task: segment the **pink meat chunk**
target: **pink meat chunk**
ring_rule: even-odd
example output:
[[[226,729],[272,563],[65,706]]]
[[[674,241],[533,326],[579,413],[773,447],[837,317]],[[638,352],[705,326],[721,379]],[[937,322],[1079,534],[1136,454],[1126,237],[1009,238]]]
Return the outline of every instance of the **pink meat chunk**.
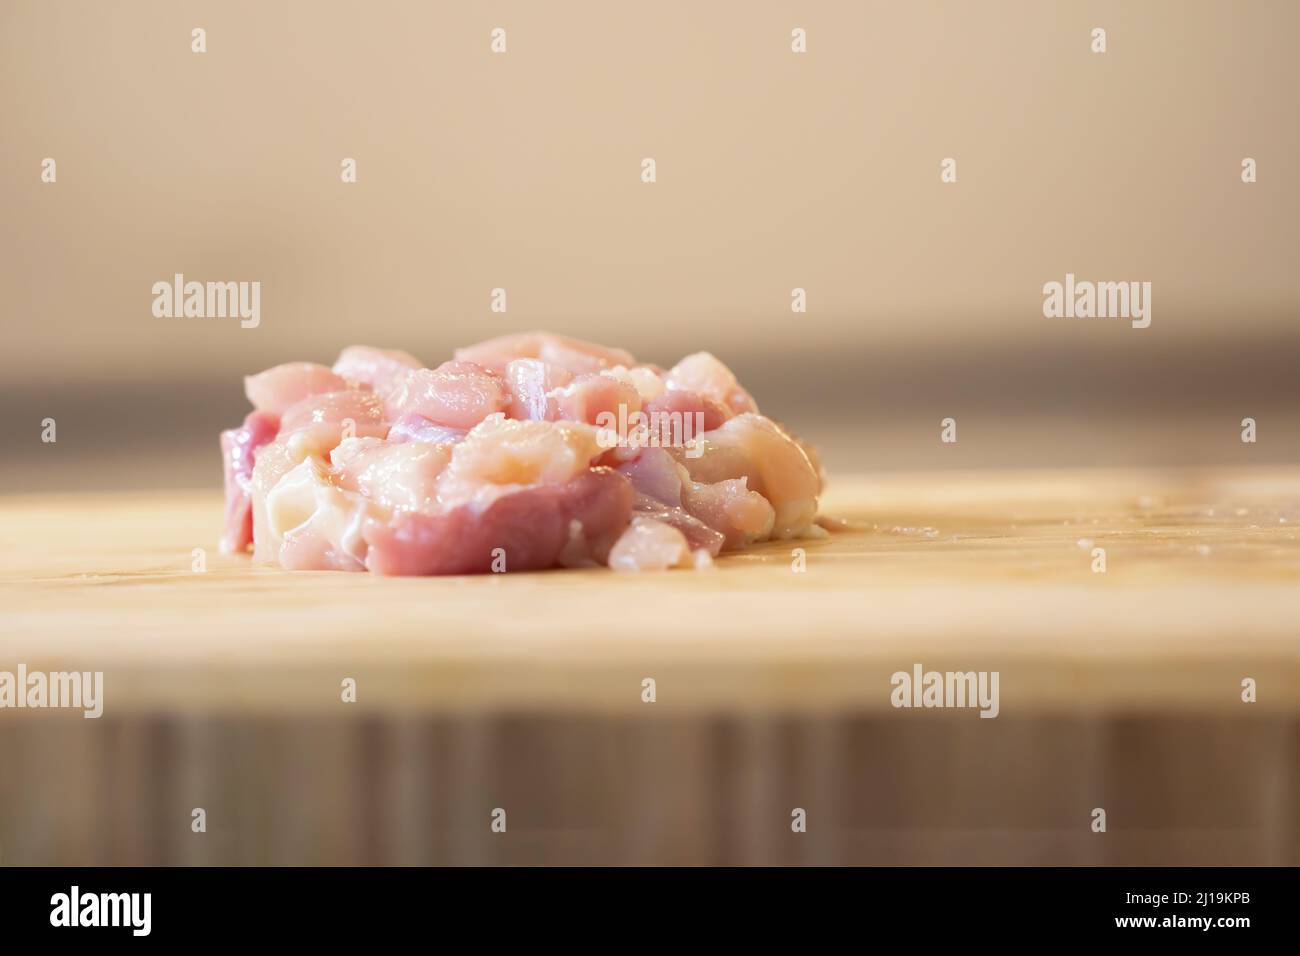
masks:
[[[382,437],[387,433],[384,404],[377,396],[370,392],[353,389],[310,395],[286,409],[281,418],[280,431],[287,433],[316,424],[344,424],[351,422],[355,434]]]
[[[531,332],[503,336],[456,350],[455,359],[462,361],[469,361],[499,372],[504,372],[506,365],[515,359],[538,359],[574,374],[599,371],[604,368],[635,365],[635,358],[624,350],[542,332]]]
[[[224,466],[225,522],[220,548],[225,554],[246,551],[252,542],[252,478],[257,452],[275,438],[279,425],[277,417],[269,412],[255,411],[248,414],[240,428],[226,430],[221,433],[221,446]]]
[[[636,492],[673,507],[680,507],[682,502],[682,483],[684,470],[666,450],[659,448],[646,448],[635,458],[619,466],[618,470],[629,478]]]
[[[495,559],[499,569],[509,572],[547,569],[557,565],[571,540],[579,534],[586,540],[585,550],[596,560],[608,551],[631,518],[632,492],[627,480],[609,469],[593,469],[560,486],[543,485],[500,495],[481,511],[472,502],[439,514],[404,512],[390,523],[368,522],[363,532],[369,548],[365,565],[373,572],[391,575],[463,574],[492,572]]]
[[[411,413],[405,415],[392,425],[387,436],[388,442],[419,442],[439,444],[457,442],[466,436],[468,430],[452,428],[437,424],[421,415]]]
[[[268,531],[267,498],[287,474],[307,458],[325,462],[332,451],[344,438],[344,426],[335,422],[310,426],[291,433],[279,435],[265,445],[257,454],[251,479],[252,505],[253,559],[255,563],[270,563],[279,561],[279,545]]]
[[[725,536],[723,548],[736,549],[771,536],[775,521],[775,513],[772,505],[760,493],[748,490],[746,477],[713,483],[687,482],[683,484],[683,502],[686,512]]]
[[[605,425],[600,416],[611,416],[611,421],[618,422],[641,410],[641,398],[634,386],[618,378],[598,373],[584,373],[574,378],[571,384],[558,389],[553,393],[557,418],[562,420]]]
[[[634,516],[653,519],[676,529],[683,535],[692,551],[703,550],[714,556],[718,555],[726,541],[726,536],[691,514],[680,506],[671,506],[645,495],[637,494],[634,499]]]
[[[680,459],[693,481],[711,484],[732,479],[745,479],[749,490],[756,492],[769,502],[775,512],[771,537],[784,538],[798,537],[807,533],[815,518],[817,502],[822,487],[821,476],[801,444],[773,421],[755,413],[741,413],[705,435],[701,455],[693,458],[682,453]]]
[[[387,350],[364,346],[350,346],[342,350],[331,371],[348,381],[366,386],[378,393],[384,393],[395,380],[409,371],[424,368],[423,363],[409,353],[399,350]]]
[[[294,404],[311,395],[348,389],[348,382],[325,366],[308,362],[292,362],[275,366],[262,372],[245,378],[245,394],[256,410],[280,414]]]
[[[608,562],[612,569],[622,571],[661,570],[693,566],[692,551],[685,536],[678,529],[667,523],[645,516],[636,516],[611,549]]]
[[[659,396],[647,403],[644,410],[647,414],[671,420],[671,416],[675,415],[683,417],[689,416],[692,423],[701,422],[704,431],[714,430],[734,415],[730,408],[707,396],[696,392],[670,387]]]
[[[437,510],[438,479],[451,458],[451,445],[420,442],[395,443],[372,438],[353,438],[342,442],[330,453],[330,460],[335,473],[330,478],[339,488],[360,493],[387,510],[433,511]]]
[[[507,408],[508,418],[524,420],[553,420],[559,417],[556,399],[552,396],[553,392],[566,386],[573,380],[573,374],[559,366],[551,365],[539,359],[522,358],[512,360],[506,363],[504,374],[510,394],[510,402]]]
[[[681,530],[691,542],[692,548],[706,547],[713,555],[723,548],[735,549],[769,537],[774,526],[774,512],[770,503],[758,493],[748,490],[746,478],[727,479],[714,483],[692,481],[688,471],[664,448],[647,448],[635,459],[619,466],[619,471],[628,477],[638,495],[636,506],[638,512],[653,512],[654,517]]]
[[[623,350],[540,332],[504,336],[456,351],[454,359],[429,369],[408,353],[356,345],[343,350],[332,369],[310,362],[285,363],[244,380],[253,410],[240,427],[221,432],[226,505],[223,551],[253,551],[253,561],[293,570],[332,570],[397,575],[427,575],[508,572],[603,565],[620,570],[660,570],[708,565],[714,556],[773,538],[812,536],[824,477],[815,450],[757,411],[753,400],[725,365],[707,352],[687,356],[669,370],[639,362]]]
[[[737,414],[745,412],[758,412],[757,407],[749,393],[741,387],[732,371],[713,355],[707,352],[699,352],[684,358],[666,374],[667,388],[694,392],[713,401]]]
[[[385,404],[390,420],[397,420],[407,415],[417,414],[437,424],[453,428],[470,429],[489,415],[506,409],[510,402],[510,394],[501,375],[472,362],[458,360],[444,363],[437,368],[408,371],[395,381],[385,398]]]

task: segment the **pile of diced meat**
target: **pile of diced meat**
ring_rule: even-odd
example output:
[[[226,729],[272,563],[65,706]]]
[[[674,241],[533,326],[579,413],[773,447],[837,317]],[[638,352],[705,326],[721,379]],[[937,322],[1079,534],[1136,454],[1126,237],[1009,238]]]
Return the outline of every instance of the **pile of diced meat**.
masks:
[[[252,551],[254,561],[294,569],[366,570],[389,575],[457,574],[603,565],[622,570],[707,566],[718,553],[766,540],[814,535],[822,473],[814,451],[762,414],[728,368],[709,353],[695,353],[668,370],[638,362],[627,352],[540,332],[500,337],[456,351],[454,359],[431,369],[408,353],[358,346],[346,348],[332,367],[304,362],[280,365],[245,379],[245,392],[254,409],[239,427],[221,433],[226,502],[224,552]]]

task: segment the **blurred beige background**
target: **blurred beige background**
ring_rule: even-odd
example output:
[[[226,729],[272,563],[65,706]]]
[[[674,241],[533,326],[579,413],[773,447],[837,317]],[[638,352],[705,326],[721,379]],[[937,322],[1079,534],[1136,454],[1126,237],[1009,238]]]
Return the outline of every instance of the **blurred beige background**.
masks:
[[[327,360],[352,341],[408,348],[435,365],[457,344],[535,326],[616,343],[661,364],[706,347],[737,368],[766,409],[823,444],[832,469],[1270,462],[1300,459],[1296,370],[1300,353],[1300,200],[1297,185],[1300,6],[1289,2],[993,3],[475,3],[9,2],[0,7],[0,202],[6,226],[0,273],[5,326],[0,361],[5,486],[11,489],[219,483],[215,430],[244,414],[239,376],[287,359]],[[1041,287],[1069,271],[1083,279],[1152,281],[1153,325],[1144,331],[1117,320],[1045,320]],[[150,286],[179,272],[195,280],[262,282],[262,324],[252,331],[232,320],[154,319]],[[939,444],[939,418],[959,419],[959,444]],[[1258,418],[1259,445],[1241,445],[1239,421]],[[59,444],[41,445],[39,421],[57,418]],[[508,289],[508,314],[489,311],[491,288]],[[490,53],[490,29],[507,29],[508,53]],[[958,183],[940,184],[939,163],[956,157]],[[790,313],[791,288],[807,289],[808,313]],[[1107,29],[1109,52],[1091,53],[1089,31]],[[808,53],[790,52],[791,28],[807,29]],[[1244,156],[1258,160],[1259,182],[1239,181]],[[657,160],[658,182],[640,183],[641,158]],[[359,182],[340,182],[342,158],[356,158]],[[57,184],[40,182],[42,158],[57,160]],[[191,53],[191,28],[207,30],[207,53]]]

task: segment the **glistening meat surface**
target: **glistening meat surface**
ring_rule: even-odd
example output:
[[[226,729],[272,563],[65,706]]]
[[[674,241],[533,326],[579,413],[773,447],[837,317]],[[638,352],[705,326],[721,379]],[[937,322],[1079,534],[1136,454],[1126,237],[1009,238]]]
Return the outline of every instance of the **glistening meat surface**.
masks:
[[[403,351],[351,345],[331,366],[309,362],[281,364],[244,380],[252,410],[241,425],[221,433],[226,503],[223,551],[252,553],[254,561],[293,570],[350,570],[392,575],[461,574],[604,565],[622,571],[708,567],[714,557],[768,540],[814,536],[822,473],[813,450],[759,411],[755,400],[726,365],[706,351],[687,356],[669,370],[638,361],[624,350],[539,332],[503,336],[457,350],[453,359],[430,367]]]

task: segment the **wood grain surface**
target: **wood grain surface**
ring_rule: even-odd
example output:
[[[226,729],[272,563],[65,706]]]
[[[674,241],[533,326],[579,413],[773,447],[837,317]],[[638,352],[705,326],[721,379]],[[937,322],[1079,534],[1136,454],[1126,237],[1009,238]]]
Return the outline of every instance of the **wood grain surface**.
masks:
[[[918,662],[928,669],[1000,670],[1002,711],[1240,711],[1240,680],[1257,679],[1260,710],[1300,709],[1300,468],[1222,471],[947,473],[834,478],[822,510],[845,525],[824,540],[775,544],[720,560],[712,571],[627,574],[598,570],[426,579],[387,579],[361,574],[280,572],[217,553],[220,495],[202,491],[0,498],[0,668],[103,670],[109,711],[303,713],[338,708],[341,679],[358,679],[358,708],[386,711],[636,711],[644,676],[657,679],[659,707],[672,710],[871,711],[889,707],[889,676]],[[793,547],[806,548],[806,572],[792,570]],[[1094,573],[1093,548],[1106,549],[1106,571]],[[206,572],[191,570],[198,548],[205,551]]]
[[[1247,471],[929,474],[835,479],[825,505],[847,528],[806,546],[807,571],[792,572],[790,543],[724,559],[710,572],[622,575],[601,571],[411,580],[267,570],[216,553],[220,497],[210,492],[11,497],[0,503],[0,668],[104,670],[104,718],[64,711],[0,710],[0,864],[707,863],[1294,865],[1300,858],[1300,701],[1296,617],[1300,604],[1300,469]],[[1001,715],[891,709],[889,675],[919,662],[929,669],[999,670]],[[509,808],[509,836],[488,830],[492,808]],[[807,808],[809,833],[790,833],[790,807]],[[342,678],[358,679],[358,703],[340,702]],[[191,832],[191,808],[207,809],[209,832]],[[1108,810],[1109,833],[1092,833],[1092,809]],[[642,678],[656,678],[657,703],[641,703]],[[1241,702],[1240,681],[1257,680],[1258,703]],[[1092,572],[1094,546],[1106,548],[1106,573]],[[207,571],[192,572],[193,548],[206,549]]]

